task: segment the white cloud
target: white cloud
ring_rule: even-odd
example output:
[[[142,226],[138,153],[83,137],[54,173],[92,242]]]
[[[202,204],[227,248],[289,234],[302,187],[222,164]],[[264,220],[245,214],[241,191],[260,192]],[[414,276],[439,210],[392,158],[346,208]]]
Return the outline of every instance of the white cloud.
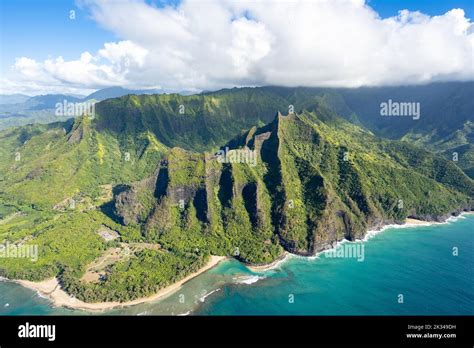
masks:
[[[60,56],[54,59],[47,59],[42,63],[26,57],[17,58],[12,68],[12,77],[3,80],[0,92],[5,93],[23,92],[29,94],[45,93],[45,91],[67,91],[71,93],[86,92],[92,89],[102,87],[134,84],[128,77],[131,71],[143,67],[148,51],[130,41],[122,41],[115,43],[105,43],[104,48],[99,50],[95,56],[86,51],[82,53],[79,59],[67,61]]]
[[[263,24],[243,18],[239,18],[231,23],[231,36],[232,40],[229,47],[226,52],[229,56],[233,65],[232,71],[236,77],[244,78],[253,73],[252,66],[262,60],[265,56],[271,52],[271,45],[274,39],[272,35],[268,32]]]
[[[119,69],[123,67],[128,68],[131,64],[135,64],[140,67],[144,65],[145,59],[148,52],[147,50],[137,45],[130,41],[123,41],[116,43],[107,43],[104,45],[104,49],[99,50],[98,54],[109,61],[115,66]]]
[[[64,61],[61,57],[39,63],[24,57],[17,60],[15,67],[24,78],[40,81],[56,80],[68,85],[88,87],[123,85],[131,87],[161,86],[174,89],[211,89],[238,85],[341,86],[412,84],[443,80],[465,80],[474,78],[473,50],[474,46],[474,26],[461,9],[454,9],[440,16],[429,16],[418,12],[400,11],[399,16],[383,19],[362,0],[277,1],[263,0],[213,0],[199,1],[185,0],[177,6],[161,8],[136,0],[107,1],[103,0],[86,0],[81,3],[99,24],[124,40],[117,43],[108,43],[94,56],[86,52],[76,61]]]

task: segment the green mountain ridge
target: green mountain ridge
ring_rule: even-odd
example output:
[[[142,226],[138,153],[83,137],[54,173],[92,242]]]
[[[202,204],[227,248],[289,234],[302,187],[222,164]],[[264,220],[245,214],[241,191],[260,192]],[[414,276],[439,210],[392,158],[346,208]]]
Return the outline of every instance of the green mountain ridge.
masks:
[[[111,95],[124,95],[118,98],[107,99],[97,105],[102,127],[118,130],[118,123],[132,131],[131,126],[149,130],[166,145],[170,147],[177,146],[198,151],[209,150],[209,147],[218,147],[236,134],[255,125],[261,126],[271,121],[276,111],[289,112],[302,112],[322,105],[351,122],[365,128],[382,137],[409,142],[451,159],[457,147],[473,143],[474,137],[473,133],[474,105],[472,96],[474,92],[474,81],[465,82],[447,82],[416,86],[343,88],[282,87],[277,86],[236,88],[185,96],[177,94],[149,94],[149,91],[134,91],[117,88],[106,89],[98,92],[101,96],[99,100]],[[414,120],[409,117],[381,117],[380,112],[380,103],[390,100],[397,102],[416,102],[420,104],[421,112],[420,119]],[[39,113],[37,122],[64,121],[68,116],[58,117],[50,109],[30,111]],[[460,156],[457,164],[469,174],[474,166],[471,156]],[[34,98],[46,103],[56,100],[54,94]],[[35,122],[34,116],[29,116],[20,122]]]
[[[314,113],[306,112],[302,114],[279,115],[268,126],[253,128],[238,139],[230,142],[234,150],[256,151],[259,160],[255,168],[247,163],[220,163],[218,156],[188,152],[175,148],[168,154],[159,171],[146,185],[140,184],[120,193],[116,199],[117,214],[127,223],[142,223],[145,236],[169,248],[190,251],[197,245],[215,254],[230,254],[234,248],[239,250],[239,258],[248,263],[262,263],[271,261],[276,255],[272,251],[273,246],[281,246],[292,253],[311,255],[344,238],[352,240],[363,237],[368,229],[394,222],[402,222],[408,215],[427,220],[442,218],[461,207],[470,210],[470,198],[474,193],[473,182],[453,164],[407,144],[382,141],[357,127],[336,118],[331,120],[337,124],[337,129],[320,120]],[[154,191],[156,200],[153,205],[142,203],[141,197],[150,197]],[[225,244],[223,250],[219,241],[230,239],[231,244]],[[255,248],[255,243],[260,243],[260,258]],[[234,235],[241,239],[237,244]],[[184,206],[178,207],[181,199]],[[404,207],[397,207],[401,201]]]
[[[169,147],[177,146],[196,151],[204,151],[221,145],[236,134],[255,125],[261,126],[271,121],[276,111],[300,113],[304,110],[313,110],[324,107],[353,123],[369,130],[379,136],[396,140],[402,140],[444,155],[446,159],[451,159],[456,147],[473,143],[474,137],[473,133],[474,105],[472,96],[474,92],[474,82],[464,82],[436,83],[424,86],[341,88],[277,87],[234,88],[188,96],[174,95],[130,95],[119,98],[107,100],[97,105],[101,126],[105,128],[120,123],[120,131],[137,128],[150,130],[161,141]],[[390,99],[400,102],[420,102],[421,113],[419,121],[408,117],[381,117],[380,112],[380,104]],[[471,156],[460,156],[457,164],[467,172],[471,174],[474,163]]]
[[[108,301],[126,301],[150,295],[201,267],[211,254],[233,256],[246,263],[257,264],[272,262],[285,251],[310,256],[344,238],[352,240],[362,238],[368,230],[391,222],[400,223],[409,216],[427,220],[443,220],[452,214],[473,209],[474,183],[455,163],[405,142],[385,140],[335,114],[334,109],[320,94],[309,98],[304,89],[294,89],[291,95],[284,95],[273,88],[245,88],[188,96],[172,95],[126,96],[97,103],[95,118],[82,117],[66,122],[10,128],[0,133],[0,242],[39,245],[39,262],[22,259],[0,258],[0,276],[17,279],[42,280],[56,275],[67,293],[87,302]],[[117,239],[104,239],[102,231],[115,231]],[[284,116],[274,110],[288,111],[291,104],[296,112]],[[255,163],[238,154],[255,154]],[[469,149],[459,148],[460,156],[470,156]]]

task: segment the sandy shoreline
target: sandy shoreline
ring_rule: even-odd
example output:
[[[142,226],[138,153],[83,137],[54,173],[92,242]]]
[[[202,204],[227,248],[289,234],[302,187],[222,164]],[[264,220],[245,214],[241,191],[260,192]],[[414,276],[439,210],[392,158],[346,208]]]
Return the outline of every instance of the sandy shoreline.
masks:
[[[61,288],[56,278],[49,279],[39,282],[34,282],[23,280],[11,280],[11,281],[30,289],[37,291],[41,296],[50,300],[54,306],[91,311],[102,311],[111,309],[131,306],[143,303],[152,302],[162,298],[176,291],[185,283],[199,275],[214,267],[223,260],[227,258],[223,256],[211,256],[209,262],[199,270],[187,276],[181,280],[167,287],[160,290],[155,294],[146,298],[142,298],[127,302],[113,302],[87,303],[79,300],[69,295],[63,290]]]
[[[252,271],[257,273],[259,272],[266,271],[270,269],[275,268],[281,263],[285,261],[287,257],[291,255],[289,252],[285,251],[285,252],[272,262],[268,264],[259,265],[255,265],[245,264],[245,267]]]
[[[230,258],[223,256],[211,256],[209,262],[202,268],[196,272],[191,274],[179,281],[161,290],[157,293],[149,297],[142,298],[127,302],[115,302],[87,303],[79,300],[67,294],[60,286],[56,278],[53,278],[39,282],[34,282],[23,280],[8,280],[16,283],[36,291],[43,297],[48,298],[54,306],[91,311],[103,311],[118,308],[126,307],[144,303],[153,302],[171,294],[176,291],[185,283],[212,268],[222,261]],[[254,265],[244,264],[248,269],[256,273],[267,271],[271,269],[276,268],[294,255],[286,251],[271,263],[262,265]],[[405,223],[397,226],[403,227],[420,226],[427,226],[437,224],[443,224],[447,222],[425,221],[410,218],[406,218]],[[378,233],[393,225],[387,225],[375,232]],[[459,215],[467,214],[474,214],[474,212],[464,212]]]
[[[406,225],[425,225],[441,224],[441,222],[437,222],[431,221],[433,222],[427,221],[426,221],[410,218],[406,218],[404,223],[403,226]]]

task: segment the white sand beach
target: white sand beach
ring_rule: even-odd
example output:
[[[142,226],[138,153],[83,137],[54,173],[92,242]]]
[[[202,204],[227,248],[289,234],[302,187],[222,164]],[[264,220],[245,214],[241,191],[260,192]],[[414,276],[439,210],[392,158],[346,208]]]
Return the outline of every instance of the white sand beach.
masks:
[[[167,287],[162,289],[157,293],[149,297],[142,298],[127,302],[114,302],[88,303],[81,301],[69,295],[63,290],[61,288],[56,278],[49,279],[39,282],[35,282],[23,280],[11,280],[14,282],[36,291],[42,296],[51,300],[54,306],[61,306],[73,309],[78,309],[90,311],[100,311],[109,310],[115,308],[126,307],[148,302],[153,302],[173,293],[179,289],[185,283],[199,275],[214,267],[223,260],[227,258],[223,256],[211,256],[209,262],[199,270],[187,276],[181,280]]]

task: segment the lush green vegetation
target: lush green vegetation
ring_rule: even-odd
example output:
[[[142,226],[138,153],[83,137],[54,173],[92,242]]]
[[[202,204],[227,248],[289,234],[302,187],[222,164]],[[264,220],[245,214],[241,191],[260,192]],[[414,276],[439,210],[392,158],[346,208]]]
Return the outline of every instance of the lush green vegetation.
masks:
[[[233,249],[241,260],[252,263],[263,263],[276,257],[282,248],[296,253],[310,254],[343,237],[352,239],[362,237],[368,228],[390,222],[401,222],[409,215],[429,220],[448,215],[453,211],[471,208],[474,184],[455,164],[403,142],[383,141],[358,127],[342,120],[323,107],[317,111],[286,116],[278,115],[272,123],[239,136],[228,144],[233,147],[258,151],[258,164],[254,167],[246,163],[221,163],[209,154],[201,155],[174,148],[167,156],[167,180],[161,182],[164,187],[154,209],[143,208],[149,215],[142,226],[145,236],[171,250],[191,252],[194,248],[217,254],[232,254]],[[119,194],[120,202],[128,202],[129,207],[145,206],[135,193],[141,188],[140,184]],[[125,206],[120,209],[127,214],[133,210]],[[135,214],[143,216],[139,209]]]
[[[0,258],[0,276],[37,280],[58,276],[67,292],[85,301],[126,301],[149,295],[200,268],[210,255],[229,255],[251,264],[267,263],[276,259],[284,250],[305,255],[312,254],[345,237],[350,239],[361,238],[369,228],[391,222],[402,222],[408,215],[424,219],[436,219],[473,206],[474,183],[455,163],[405,142],[384,140],[336,115],[334,109],[354,122],[363,123],[346,103],[351,96],[315,89],[290,89],[270,87],[229,90],[186,97],[176,95],[126,96],[101,102],[96,107],[97,117],[44,125],[31,125],[0,131],[0,243],[20,243],[38,245],[39,257],[37,263],[27,259]],[[257,163],[223,163],[214,154],[221,145],[234,150],[255,151]],[[116,248],[121,255],[103,269],[100,279],[86,282],[83,278],[93,263]],[[449,152],[455,144],[462,160],[472,158],[470,147],[454,141],[442,149]],[[115,231],[120,237],[108,242],[99,232],[105,228]],[[275,115],[275,110],[287,110],[290,104],[299,112],[287,116]]]
[[[149,250],[144,250],[137,253],[130,259],[116,263],[110,269],[105,280],[98,283],[85,283],[77,279],[78,275],[74,268],[64,267],[59,276],[59,280],[63,287],[68,293],[85,302],[96,302],[117,301],[124,302],[153,295],[161,289],[178,281],[187,275],[197,271],[205,265],[206,257],[202,256],[190,255],[181,256],[161,251]]]
[[[96,232],[100,225],[95,219],[93,215],[84,213],[69,213],[45,216],[45,214],[34,213],[30,215],[22,216],[14,219],[8,224],[0,225],[0,240],[14,242],[24,239],[23,245],[36,245],[38,249],[38,258],[36,262],[28,258],[5,258],[1,260],[0,271],[3,276],[15,279],[41,280],[55,276],[66,266],[77,269],[83,269],[90,262],[100,255],[105,246]]]

